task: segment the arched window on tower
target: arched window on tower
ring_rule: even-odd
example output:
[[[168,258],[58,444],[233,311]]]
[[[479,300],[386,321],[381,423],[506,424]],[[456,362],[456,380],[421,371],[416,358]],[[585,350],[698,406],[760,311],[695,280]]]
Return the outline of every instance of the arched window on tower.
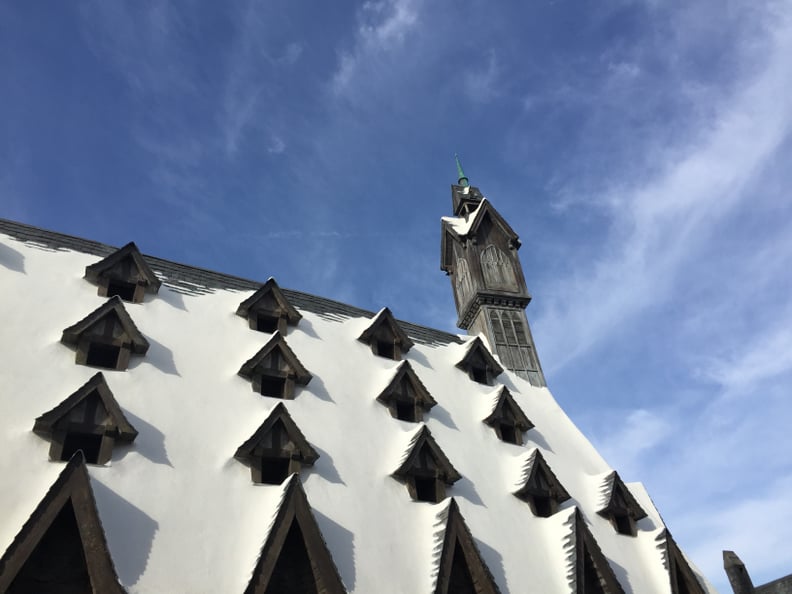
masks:
[[[467,260],[458,257],[455,271],[456,277],[455,281],[457,294],[460,307],[465,305],[473,293],[473,287]]]
[[[490,244],[482,252],[480,257],[483,276],[486,285],[490,288],[502,288],[516,290],[516,280],[512,264],[504,252],[494,245]]]

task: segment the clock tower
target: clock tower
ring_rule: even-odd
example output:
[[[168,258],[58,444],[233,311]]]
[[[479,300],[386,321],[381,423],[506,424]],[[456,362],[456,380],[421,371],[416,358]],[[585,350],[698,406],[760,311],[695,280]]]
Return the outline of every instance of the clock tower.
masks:
[[[503,365],[529,381],[534,387],[546,385],[524,309],[531,300],[517,253],[521,243],[516,233],[477,188],[470,185],[457,158],[458,182],[451,189],[454,216],[442,218],[441,255],[441,267],[450,278],[458,315],[457,325],[472,335],[483,334]]]

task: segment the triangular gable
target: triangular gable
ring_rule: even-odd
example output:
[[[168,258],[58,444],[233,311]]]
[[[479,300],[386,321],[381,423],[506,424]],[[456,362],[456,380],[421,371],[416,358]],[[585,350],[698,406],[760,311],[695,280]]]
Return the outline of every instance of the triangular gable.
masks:
[[[456,364],[456,366],[471,375],[471,378],[482,383],[488,383],[503,372],[503,368],[497,361],[483,342],[480,336],[476,336],[469,344],[465,354],[461,361]],[[475,377],[478,369],[486,370],[485,377],[481,378]]]
[[[358,340],[370,345],[377,355],[398,360],[402,355],[410,350],[414,344],[398,323],[389,308],[385,307],[376,314],[369,325],[358,338]],[[387,348],[385,352],[378,346]],[[386,343],[380,346],[376,343]]]
[[[440,554],[435,594],[498,594],[499,590],[489,569],[483,560],[473,537],[455,501],[452,497],[449,504],[441,514],[445,516],[445,528],[443,537],[442,550]]]
[[[314,517],[298,476],[293,475],[286,487],[283,499],[260,555],[245,594],[271,594],[283,592],[298,592],[306,594],[343,594],[345,589],[331,555]]]
[[[236,314],[249,320],[251,328],[264,331],[268,331],[262,326],[267,323],[269,318],[274,320],[275,328],[285,334],[286,325],[295,326],[303,316],[291,305],[273,278],[269,278],[255,293],[241,303],[237,309]]]
[[[665,529],[657,536],[658,547],[662,552],[664,564],[668,572],[672,594],[706,594],[706,592],[688,563],[684,555],[667,529]]]
[[[75,324],[63,330],[61,342],[65,344],[73,346],[77,345],[86,333],[94,334],[98,337],[108,333],[102,332],[91,332],[97,324],[109,317],[114,317],[120,325],[122,336],[111,335],[106,337],[114,342],[121,342],[128,343],[132,352],[138,354],[145,354],[149,347],[149,343],[136,326],[127,312],[122,301],[118,296],[114,296],[87,316]]]
[[[516,248],[519,248],[520,243],[517,234],[507,222],[485,197],[477,209],[474,214],[468,230],[465,236],[475,235],[482,222],[487,218],[490,217],[495,225],[499,226]]]
[[[601,509],[596,513],[611,520],[617,531],[623,534],[634,534],[635,530],[634,523],[647,516],[646,511],[642,508],[621,479],[615,470],[607,475],[603,481],[601,489]]]
[[[519,237],[513,229],[485,197],[479,206],[470,216],[465,225],[455,224],[446,217],[442,220],[441,243],[441,269],[447,272],[453,268],[455,262],[451,260],[453,251],[448,248],[453,242],[464,243],[465,239],[476,234],[483,221],[488,218],[506,235],[510,244],[518,250],[520,245]]]
[[[133,285],[130,289],[135,290],[135,295],[126,300],[138,302],[142,300],[142,292],[156,294],[161,286],[161,282],[156,276],[145,260],[134,242],[130,242],[98,262],[86,267],[84,278],[90,282],[100,285],[100,294],[104,296],[108,294],[108,283],[119,281]]]
[[[274,355],[280,357],[282,361],[278,368],[282,371],[286,371],[293,376],[294,381],[302,386],[309,383],[312,377],[293,352],[280,332],[275,332],[271,339],[250,359],[242,365],[238,374],[247,379],[253,379],[257,373],[266,372],[274,368],[266,365],[270,357]]]
[[[386,387],[375,399],[388,407],[395,418],[415,422],[420,420],[420,415],[414,415],[415,418],[408,418],[399,407],[403,405],[410,405],[426,413],[437,403],[420,380],[408,361],[403,361]]]
[[[582,514],[575,507],[566,523],[570,525],[568,556],[569,566],[568,578],[575,594],[625,594],[614,573],[607,559],[588,528]]]
[[[312,465],[320,456],[307,440],[289,414],[283,403],[279,403],[255,433],[237,449],[234,457],[251,467],[254,483],[275,482],[272,477],[282,480],[285,474],[299,471],[302,465]],[[271,466],[269,478],[265,475],[264,463],[282,461],[284,467]]]
[[[35,421],[33,431],[41,435],[49,437],[53,432],[58,424],[87,398],[95,393],[101,401],[109,417],[109,421],[104,425],[109,433],[116,439],[127,442],[132,442],[139,434],[126,418],[108,386],[102,373],[98,372],[86,383],[54,408],[38,417]]]
[[[527,458],[522,470],[518,490],[514,492],[515,496],[529,503],[532,507],[535,515],[546,517],[553,514],[558,504],[570,499],[570,496],[544,458],[537,447]],[[537,498],[549,498],[552,502],[547,509],[543,507],[544,501],[537,501]]]
[[[112,562],[90,484],[90,479],[82,455],[78,453],[71,459],[15,538],[0,560],[0,593],[59,591],[68,586],[70,591],[92,591],[96,593],[123,593]]]
[[[516,428],[523,432],[531,429],[535,426],[528,418],[516,402],[507,387],[503,386],[499,390],[497,399],[494,406],[491,414],[482,421],[492,427],[505,422],[513,423]]]
[[[428,427],[424,424],[413,436],[398,468],[393,473],[394,477],[405,478],[425,470],[423,463],[427,458],[431,458],[434,468],[435,475],[446,484],[450,485],[462,478],[458,471],[454,468],[450,461],[434,439]]]

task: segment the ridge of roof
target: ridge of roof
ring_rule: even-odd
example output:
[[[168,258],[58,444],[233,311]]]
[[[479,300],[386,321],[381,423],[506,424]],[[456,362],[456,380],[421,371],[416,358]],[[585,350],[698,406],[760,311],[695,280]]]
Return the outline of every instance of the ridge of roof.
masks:
[[[164,285],[173,291],[185,294],[198,295],[220,290],[257,291],[264,283],[196,266],[176,262],[143,253],[147,262]],[[115,252],[118,248],[107,244],[53,231],[30,225],[0,218],[0,232],[22,242],[60,251],[69,250],[99,256],[103,258]],[[296,290],[281,288],[282,292],[295,307],[323,316],[359,317],[374,318],[377,312],[371,311],[331,299]],[[430,345],[462,344],[463,340],[456,334],[401,320],[397,320],[407,334],[419,343]]]

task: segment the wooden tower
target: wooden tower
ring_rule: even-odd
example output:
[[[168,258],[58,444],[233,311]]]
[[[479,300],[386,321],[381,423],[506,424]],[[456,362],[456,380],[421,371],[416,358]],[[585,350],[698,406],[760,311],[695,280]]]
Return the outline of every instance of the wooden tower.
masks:
[[[458,183],[451,186],[454,217],[442,217],[441,267],[450,277],[458,315],[457,325],[472,335],[482,334],[486,337],[492,350],[498,355],[502,364],[536,386],[546,385],[524,308],[531,301],[518,255],[520,244],[518,236],[487,199],[483,197],[479,189],[470,185],[457,158]]]

